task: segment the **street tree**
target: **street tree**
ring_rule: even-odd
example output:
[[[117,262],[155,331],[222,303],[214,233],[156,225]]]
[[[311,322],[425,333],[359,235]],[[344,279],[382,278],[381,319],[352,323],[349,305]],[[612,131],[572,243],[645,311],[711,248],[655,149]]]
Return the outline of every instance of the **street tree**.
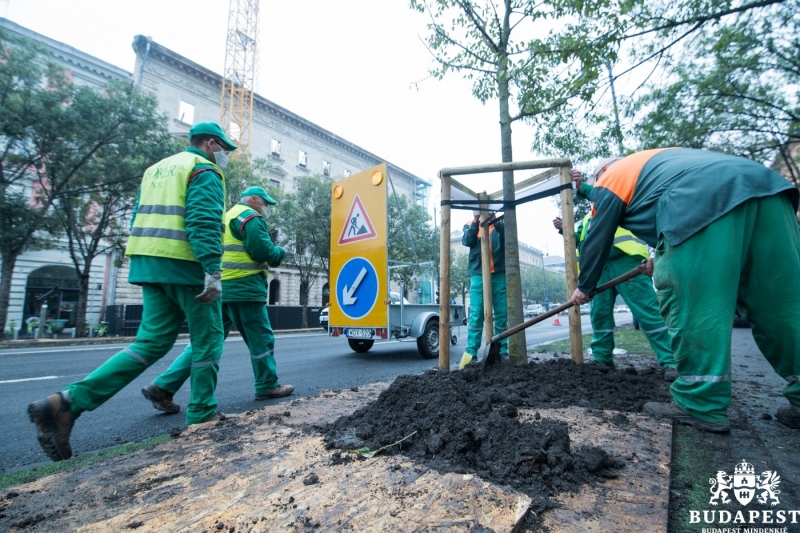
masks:
[[[470,285],[470,277],[468,271],[468,252],[457,251],[452,254],[450,272],[450,282],[451,286],[450,291],[451,299],[457,296],[461,296],[461,304],[466,304],[466,296],[469,291]]]
[[[800,103],[798,99],[797,84],[800,72],[800,2],[787,2],[771,6],[760,13],[743,13],[726,23],[703,29],[693,41],[692,52],[668,70],[668,84],[652,85],[651,91],[631,104],[631,115],[640,117],[634,130],[640,147],[681,146],[712,149],[746,157],[766,163],[778,160],[787,177],[797,186],[800,182],[796,151],[800,143]]]
[[[452,72],[472,81],[472,94],[483,103],[496,99],[499,106],[499,119],[502,162],[512,162],[512,124],[539,110],[530,108],[529,101],[534,93],[530,88],[535,85],[537,80],[548,75],[539,68],[531,38],[525,38],[526,24],[542,19],[544,12],[539,10],[536,2],[525,0],[476,1],[462,0],[410,0],[410,7],[429,15],[429,33],[425,41],[436,62],[430,74],[439,79]],[[505,209],[506,269],[508,297],[508,324],[511,328],[524,320],[521,287],[517,217],[515,209]],[[527,362],[525,337],[522,333],[509,338],[509,355],[511,363],[522,364]],[[503,200],[514,203],[515,195],[513,171],[503,173]]]
[[[66,240],[67,249],[78,279],[78,296],[75,327],[79,336],[84,333],[90,283],[90,274],[95,259],[115,249],[123,252],[128,233],[128,221],[142,175],[148,166],[179,150],[168,133],[164,117],[158,115],[156,99],[141,94],[129,84],[113,83],[101,90],[77,88],[71,101],[76,123],[80,122],[87,131],[108,131],[106,141],[101,143],[93,136],[85,142],[95,142],[96,149],[83,165],[78,168],[69,186],[57,196],[49,198],[50,191],[45,188],[40,195],[55,207],[53,216]]]
[[[308,305],[310,291],[319,277],[328,278],[330,251],[331,211],[331,179],[320,175],[296,177],[296,189],[292,192],[281,195],[276,191],[278,205],[268,211],[274,219],[278,233],[276,242],[287,250],[284,265],[295,268],[300,278],[300,303],[303,308],[303,327],[308,328],[306,309]]]
[[[421,278],[430,279],[437,276],[435,266],[438,262],[439,252],[439,230],[430,225],[431,217],[423,207],[415,204],[410,204],[406,196],[393,195],[389,198],[387,207],[388,225],[387,229],[388,257],[390,261],[395,261],[415,265],[404,268],[395,268],[391,270],[391,279],[408,288],[412,287],[412,280]],[[431,263],[424,267],[414,266],[421,263]]]
[[[250,159],[243,154],[239,155],[234,151],[225,170],[226,197],[226,207],[229,209],[234,205],[240,201],[242,192],[248,188],[254,186],[262,187],[267,190],[273,187],[269,178],[268,173],[272,165],[268,160],[261,158]]]

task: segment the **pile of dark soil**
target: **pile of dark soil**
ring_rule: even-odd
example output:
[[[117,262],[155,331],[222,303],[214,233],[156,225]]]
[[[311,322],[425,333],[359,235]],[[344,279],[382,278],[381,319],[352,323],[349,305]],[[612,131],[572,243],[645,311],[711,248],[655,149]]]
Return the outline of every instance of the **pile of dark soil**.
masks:
[[[527,494],[533,499],[535,512],[549,507],[549,497],[563,491],[573,492],[586,483],[595,483],[606,477],[613,477],[623,463],[597,447],[571,448],[567,423],[544,418],[537,412],[523,423],[518,418],[518,408],[562,408],[570,406],[629,412],[641,412],[644,402],[668,400],[668,389],[660,371],[654,368],[609,370],[590,365],[577,365],[567,358],[520,366],[501,364],[481,368],[475,364],[460,372],[432,371],[421,375],[401,376],[372,403],[349,416],[340,418],[326,430],[325,439],[329,446],[344,449],[368,448],[374,451],[414,435],[382,451],[387,454],[401,454],[443,472],[474,473],[493,483],[510,486]],[[610,423],[624,423],[626,417],[619,415],[601,418]]]

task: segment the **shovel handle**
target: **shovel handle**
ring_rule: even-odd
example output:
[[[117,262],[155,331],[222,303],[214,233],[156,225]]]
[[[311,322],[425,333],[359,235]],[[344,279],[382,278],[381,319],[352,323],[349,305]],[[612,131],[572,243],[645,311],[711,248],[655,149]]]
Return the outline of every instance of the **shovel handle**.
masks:
[[[534,317],[516,326],[498,334],[491,338],[490,343],[497,342],[503,339],[519,332],[531,326],[557,314],[570,308],[575,305],[573,301],[569,301],[554,308],[536,317]],[[645,274],[645,269],[644,265],[640,265],[630,271],[599,286],[592,292],[591,296],[607,290],[640,274]]]

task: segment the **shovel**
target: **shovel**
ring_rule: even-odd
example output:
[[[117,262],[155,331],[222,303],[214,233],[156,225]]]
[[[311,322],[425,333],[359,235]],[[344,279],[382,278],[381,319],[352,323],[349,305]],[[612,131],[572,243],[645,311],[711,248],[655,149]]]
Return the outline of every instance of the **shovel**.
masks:
[[[574,302],[570,301],[554,308],[536,317],[530,319],[516,326],[498,334],[492,337],[486,347],[484,347],[484,357],[481,364],[482,368],[501,362],[500,349],[501,346],[500,341],[527,328],[574,306]],[[591,294],[592,297],[599,293],[609,289],[638,275],[646,273],[644,264],[628,272],[597,287]]]

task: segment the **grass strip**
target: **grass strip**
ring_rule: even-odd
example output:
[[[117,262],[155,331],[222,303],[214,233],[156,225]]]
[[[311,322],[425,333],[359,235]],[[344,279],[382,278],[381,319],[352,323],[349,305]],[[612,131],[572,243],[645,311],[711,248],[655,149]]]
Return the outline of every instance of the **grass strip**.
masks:
[[[170,435],[165,435],[135,443],[130,443],[80,455],[64,461],[55,462],[27,469],[16,471],[0,476],[0,490],[13,486],[34,481],[41,478],[61,472],[74,470],[108,459],[131,453],[140,450],[149,448],[173,439]]]
[[[644,355],[654,355],[654,352],[642,331],[633,329],[632,325],[626,325],[618,328],[614,335],[615,347],[626,350],[630,353]],[[530,351],[537,352],[546,352],[567,353],[571,352],[570,342],[568,338],[561,341],[536,346]],[[591,344],[592,334],[583,335],[583,342],[584,350],[587,350]]]

